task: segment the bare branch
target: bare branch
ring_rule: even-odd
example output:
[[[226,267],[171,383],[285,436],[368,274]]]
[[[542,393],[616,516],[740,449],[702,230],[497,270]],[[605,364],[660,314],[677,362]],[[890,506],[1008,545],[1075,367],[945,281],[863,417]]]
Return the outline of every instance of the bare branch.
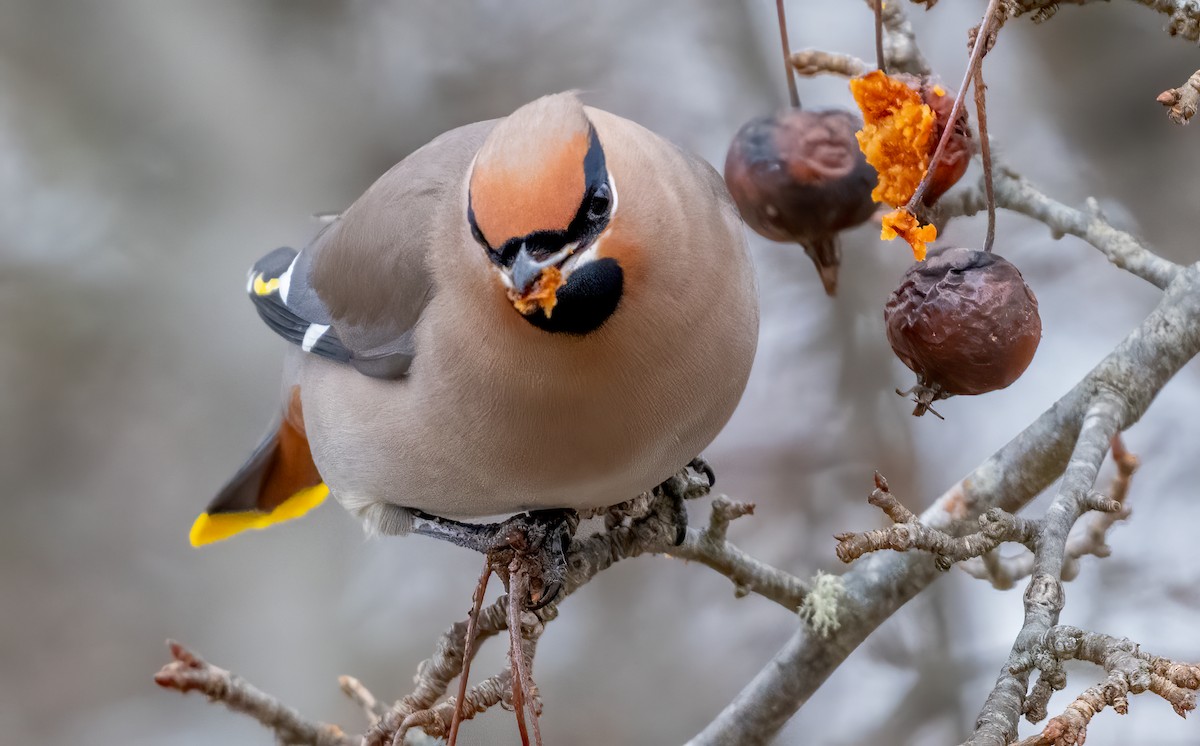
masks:
[[[903,72],[919,76],[927,76],[933,73],[916,42],[916,37],[912,26],[906,16],[902,2],[884,2],[882,9],[882,20],[885,33],[884,48],[887,70],[892,73]],[[866,0],[868,6],[873,8],[875,0]]]
[[[510,668],[505,667],[501,672],[470,687],[464,697],[460,716],[464,721],[469,720],[495,706],[512,707],[512,674]],[[403,734],[408,738],[413,729],[419,729],[433,737],[446,734],[454,716],[455,698],[451,698],[428,710],[420,711],[406,718],[401,725],[397,735]]]
[[[510,602],[508,609],[508,627],[510,639],[510,669],[512,673],[512,702],[523,746],[529,746],[529,737],[527,732],[525,716],[528,706],[536,746],[543,746],[539,722],[541,707],[536,688],[532,679],[531,668],[534,648],[532,644],[528,646],[528,659],[526,655],[527,647],[524,641],[535,642],[540,631],[536,631],[526,637],[522,628],[521,605]],[[518,565],[521,559],[514,559],[510,577],[511,598],[525,598],[528,592],[527,574],[519,571]]]
[[[1089,406],[1077,441],[1056,496],[1042,520],[1036,543],[1033,573],[1025,593],[1025,619],[1000,676],[977,718],[975,732],[967,743],[973,746],[1006,746],[1017,736],[1017,722],[1024,709],[1030,670],[1021,662],[1035,654],[1044,635],[1057,623],[1065,601],[1065,592],[1062,585],[1062,569],[1065,562],[1068,537],[1076,521],[1097,502],[1089,498],[1110,443],[1128,416],[1125,401],[1116,395],[1102,391]],[[1061,672],[1055,669],[1042,672],[1047,683],[1038,688],[1047,695]]]
[[[755,559],[724,539],[729,522],[735,518],[753,513],[754,504],[735,502],[722,495],[714,499],[709,526],[703,531],[689,527],[684,544],[664,550],[670,556],[703,564],[726,576],[734,583],[736,595],[740,597],[752,592],[769,599],[794,612],[798,610],[810,586],[798,577]]]
[[[1168,116],[1174,124],[1184,125],[1188,123],[1195,114],[1200,104],[1200,70],[1197,70],[1181,87],[1167,90],[1157,96],[1157,101],[1168,108]]]
[[[982,65],[976,71],[974,79],[974,89],[976,109],[976,123],[979,135],[980,154],[983,170],[982,180],[987,212],[987,228],[983,250],[988,253],[993,252],[996,226],[996,206],[994,190],[993,159],[991,153],[991,146],[988,130],[986,102],[986,84],[984,79]]]
[[[1134,0],[1134,1],[1170,18],[1166,30],[1170,36],[1180,36],[1192,42],[1200,41],[1200,5],[1191,0]],[[1096,2],[1099,0],[1011,0],[1012,16],[1032,14],[1032,19],[1035,23],[1047,20],[1053,16],[1060,4],[1083,5]]]
[[[462,698],[462,709],[457,708],[457,697],[451,697],[428,709],[417,711],[405,717],[392,737],[391,746],[410,743],[417,735],[422,734],[431,738],[443,738],[452,733],[456,717],[461,721],[469,720],[495,706],[499,705],[508,709],[515,709],[517,705],[513,696],[516,689],[511,659],[509,664],[499,673],[469,687]],[[535,652],[540,629],[536,634],[523,638],[521,647],[525,658],[531,661]],[[536,705],[540,712],[540,698]],[[532,690],[536,697],[536,687]]]
[[[1112,550],[1107,543],[1107,532],[1116,522],[1127,519],[1131,512],[1127,500],[1130,481],[1138,466],[1138,458],[1125,450],[1122,440],[1119,435],[1112,442],[1112,456],[1119,470],[1108,492],[1108,499],[1120,509],[1095,512],[1082,531],[1074,532],[1068,541],[1062,575],[1064,581],[1071,581],[1078,575],[1081,558],[1086,556],[1107,557]],[[975,578],[991,581],[997,589],[1006,590],[1012,587],[1015,581],[1028,577],[1033,572],[1034,556],[1031,552],[1008,558],[1001,558],[993,551],[977,559],[960,562],[959,567]]]
[[[1200,352],[1200,264],[1178,271],[1155,311],[1086,377],[1013,440],[948,491],[921,515],[921,523],[952,533],[968,525],[993,506],[1014,513],[1062,474],[1067,465],[1085,413],[1099,391],[1116,392],[1123,403],[1120,430],[1139,420],[1160,388],[1187,362]],[[887,618],[940,575],[932,556],[919,553],[876,553],[860,559],[842,578],[841,623],[828,638],[819,637],[802,627],[720,715],[689,743],[696,746],[765,744],[856,647]]]
[[[480,613],[490,578],[493,572],[492,557],[487,557],[472,598],[472,606],[469,612],[463,639],[462,667],[459,676],[459,686],[456,697],[457,701],[465,701],[470,669],[474,654]],[[462,710],[456,707],[452,713],[447,740],[449,746],[456,746],[458,732],[462,718]],[[515,605],[510,607],[510,611],[517,608]],[[378,719],[371,724],[377,724]]]
[[[1124,715],[1128,706],[1128,695],[1150,691],[1166,699],[1181,717],[1195,708],[1195,691],[1200,688],[1200,665],[1178,663],[1142,652],[1138,645],[1128,640],[1067,626],[1057,626],[1047,631],[1038,648],[1056,665],[1068,659],[1084,660],[1103,667],[1108,676],[1103,683],[1087,689],[1060,714],[1049,721],[1042,732],[1021,741],[1014,746],[1075,746],[1084,742],[1088,725],[1093,716],[1109,705]],[[1045,717],[1045,702],[1039,702],[1036,721]]]
[[[877,472],[876,479],[877,488],[870,497],[869,502],[884,511],[895,523],[887,528],[858,533],[845,533],[837,536],[839,543],[835,551],[841,561],[848,563],[868,553],[884,550],[903,551],[918,550],[934,554],[939,570],[948,570],[954,563],[988,554],[1003,542],[1016,542],[1032,547],[1039,527],[1038,522],[1016,516],[994,507],[979,517],[980,531],[959,537],[933,527],[922,525],[914,514],[900,504],[890,492],[886,481]]]
[[[177,642],[167,641],[173,661],[162,668],[154,679],[159,686],[184,693],[201,692],[212,701],[221,703],[232,711],[248,715],[273,731],[281,743],[308,746],[357,746],[358,740],[346,734],[335,725],[310,721],[272,696],[261,691],[237,675],[209,664]]]
[[[683,545],[674,546],[677,526],[671,497],[660,494],[646,494],[607,513],[608,530],[574,542],[568,554],[568,573],[558,599],[532,615],[543,624],[557,617],[558,604],[618,560],[651,553],[661,553],[704,564],[729,577],[741,594],[756,592],[795,612],[809,589],[805,582],[785,572],[754,559],[724,539],[730,520],[752,512],[752,506],[721,496],[714,499],[709,527],[702,531],[690,527]],[[436,704],[446,694],[451,681],[462,672],[467,619],[450,626],[439,639],[433,656],[419,665],[415,690],[397,702],[367,734],[367,746],[382,746],[388,736],[402,730],[409,717],[435,709]],[[479,613],[475,637],[477,645],[507,629],[508,596],[504,595]],[[689,473],[672,479],[668,486],[673,493],[691,499],[708,493],[707,478]],[[493,700],[480,694],[475,703]],[[427,721],[432,715],[420,715],[421,723]],[[463,702],[470,703],[470,693]]]
[[[834,74],[846,77],[855,77],[863,74],[870,69],[868,64],[863,60],[852,55],[829,52],[821,50],[808,49],[794,52],[790,55],[790,63],[797,73],[801,75],[811,77],[824,73]]]
[[[1022,177],[1004,168],[995,171],[995,194],[998,207],[1021,213],[1046,224],[1057,238],[1067,234],[1079,237],[1101,251],[1114,264],[1160,288],[1165,288],[1181,270],[1180,266],[1155,254],[1144,242],[1108,223],[1095,200],[1089,198],[1086,211],[1074,209],[1046,195]],[[971,216],[986,209],[986,200],[981,188],[975,187],[942,197],[938,205],[941,220],[958,215]]]
[[[364,711],[369,726],[376,724],[385,712],[387,708],[375,698],[373,694],[355,677],[344,675],[338,678],[339,685],[343,692]]]

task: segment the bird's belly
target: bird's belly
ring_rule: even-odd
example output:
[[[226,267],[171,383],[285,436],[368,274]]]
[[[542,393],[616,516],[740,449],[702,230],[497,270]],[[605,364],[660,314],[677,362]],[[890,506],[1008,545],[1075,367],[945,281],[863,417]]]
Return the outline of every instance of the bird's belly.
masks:
[[[417,380],[385,381],[368,378],[347,367],[309,357],[301,385],[305,423],[315,463],[335,498],[353,511],[383,501],[448,517],[474,517],[516,513],[523,510],[562,507],[583,509],[609,506],[629,499],[663,481],[687,464],[711,441],[736,404],[740,386],[723,396],[687,390],[661,392],[624,384],[592,389],[585,394],[538,390],[536,394],[484,392],[472,397],[453,396],[465,384],[451,381],[445,387]],[[680,413],[705,408],[719,410],[687,419]]]

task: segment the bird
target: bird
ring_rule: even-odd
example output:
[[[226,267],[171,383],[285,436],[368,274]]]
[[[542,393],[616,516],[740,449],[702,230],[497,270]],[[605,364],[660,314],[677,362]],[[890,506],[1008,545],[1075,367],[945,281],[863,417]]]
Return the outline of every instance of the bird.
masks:
[[[266,254],[248,273],[247,292],[265,325],[287,341],[278,414],[262,442],[191,526],[190,542],[197,547],[303,515],[331,495],[374,535],[426,534],[484,551],[493,546],[501,523],[477,523],[482,518],[519,514],[531,525],[582,510],[612,506],[651,489],[692,463],[729,420],[746,386],[757,344],[759,315],[755,274],[740,219],[721,177],[707,162],[630,120],[583,104],[575,91],[539,97],[506,117],[453,128],[399,161],[299,251],[285,246]]]

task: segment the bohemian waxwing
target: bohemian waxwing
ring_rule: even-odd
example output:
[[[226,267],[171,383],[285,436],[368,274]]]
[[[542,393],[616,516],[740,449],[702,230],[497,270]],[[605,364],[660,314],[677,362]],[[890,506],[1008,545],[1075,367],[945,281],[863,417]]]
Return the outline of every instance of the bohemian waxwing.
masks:
[[[191,528],[194,546],[301,515],[332,494],[373,532],[396,535],[415,530],[480,548],[460,534],[473,526],[443,519],[480,517],[536,509],[583,509],[610,506],[656,486],[690,463],[724,426],[744,390],[757,342],[758,314],[755,280],[740,221],[720,175],[706,163],[631,121],[582,105],[572,92],[539,98],[504,119],[466,125],[442,135],[395,165],[300,252],[282,247],[262,258],[250,272],[248,292],[266,325],[289,341],[279,423]]]

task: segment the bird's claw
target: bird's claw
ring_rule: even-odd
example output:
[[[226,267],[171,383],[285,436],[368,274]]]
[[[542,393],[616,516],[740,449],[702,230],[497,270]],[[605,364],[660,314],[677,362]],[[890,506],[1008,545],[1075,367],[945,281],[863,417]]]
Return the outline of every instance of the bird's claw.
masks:
[[[699,474],[703,474],[707,479],[710,488],[715,487],[716,481],[715,472],[705,458],[701,456],[696,456],[687,466]]]
[[[670,499],[671,520],[677,530],[674,539],[674,546],[682,545],[687,538],[688,518],[685,500],[707,495],[709,491],[715,484],[715,474],[712,468],[704,458],[698,456],[691,461],[684,470],[665,481],[656,488],[655,492]],[[695,477],[689,474],[689,470],[706,481],[703,485]]]
[[[508,574],[514,570],[527,572],[528,576],[529,597],[522,600],[526,609],[537,610],[554,601],[561,593],[566,581],[567,567],[566,555],[579,521],[578,515],[574,510],[557,509],[530,512],[518,515],[500,524],[487,554],[494,567],[508,585]]]

